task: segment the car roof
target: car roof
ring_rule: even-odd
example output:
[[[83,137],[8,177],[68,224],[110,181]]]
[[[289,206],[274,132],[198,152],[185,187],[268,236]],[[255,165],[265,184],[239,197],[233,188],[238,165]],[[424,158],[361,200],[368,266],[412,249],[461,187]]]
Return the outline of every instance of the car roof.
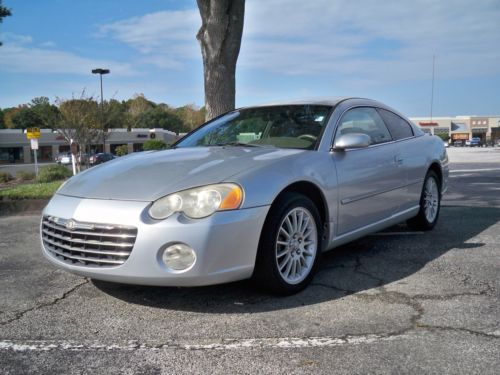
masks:
[[[354,99],[354,97],[316,97],[312,98],[303,98],[287,100],[283,100],[258,104],[245,107],[243,108],[256,107],[276,106],[283,105],[322,105],[335,106],[340,102],[349,99]]]

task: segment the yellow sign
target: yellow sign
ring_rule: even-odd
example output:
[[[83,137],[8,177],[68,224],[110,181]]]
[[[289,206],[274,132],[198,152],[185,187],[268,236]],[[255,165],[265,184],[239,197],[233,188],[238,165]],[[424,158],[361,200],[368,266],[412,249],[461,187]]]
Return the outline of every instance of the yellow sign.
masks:
[[[40,138],[40,129],[38,128],[27,128],[27,132],[26,133],[27,139],[36,139]]]

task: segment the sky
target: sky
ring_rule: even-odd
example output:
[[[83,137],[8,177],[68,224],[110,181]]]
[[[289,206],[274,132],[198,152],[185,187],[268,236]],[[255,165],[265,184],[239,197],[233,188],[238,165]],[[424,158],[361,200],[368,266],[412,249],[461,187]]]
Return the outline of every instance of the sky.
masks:
[[[247,0],[243,35],[236,76],[236,107],[281,100],[316,97],[355,96],[379,100],[410,116],[430,116],[433,60],[435,55],[433,116],[480,115],[500,115],[500,0],[384,0]],[[136,94],[143,94],[149,99],[175,106],[188,104],[203,105],[203,69],[200,49],[196,37],[201,21],[195,0],[4,0],[3,5],[11,9],[13,15],[4,19],[0,31],[0,109],[23,104],[38,96],[66,99],[85,93],[99,98],[100,93],[98,76],[90,74],[93,68],[109,68],[111,73],[103,77],[104,98],[127,99]]]

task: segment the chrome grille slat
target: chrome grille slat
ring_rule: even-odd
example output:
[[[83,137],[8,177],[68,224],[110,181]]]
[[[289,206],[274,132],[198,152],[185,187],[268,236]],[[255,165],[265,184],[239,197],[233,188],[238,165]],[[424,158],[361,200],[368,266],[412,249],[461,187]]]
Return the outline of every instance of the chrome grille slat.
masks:
[[[105,246],[126,247],[133,247],[133,243],[115,243],[108,241],[104,241],[90,240],[86,241],[78,238],[73,238],[56,234],[45,229],[42,229],[43,233],[56,238],[77,243],[88,244]]]
[[[73,259],[73,260],[82,261],[86,263],[89,262],[101,263],[104,264],[119,265],[123,264],[125,261],[112,260],[96,258],[88,257],[84,257],[73,255],[69,255],[58,251],[52,248],[50,251],[64,258]]]
[[[135,243],[138,228],[111,224],[84,223],[73,220],[56,218],[51,216],[45,216],[42,218],[41,233],[44,246],[48,253],[57,259],[69,264],[88,267],[115,267],[124,263],[129,257]]]
[[[99,249],[93,250],[91,249],[77,248],[53,241],[47,238],[44,238],[44,241],[48,242],[52,247],[59,247],[68,251],[75,252],[90,253],[95,254],[108,255],[120,257],[123,256],[129,256],[131,252],[122,252],[104,251]]]
[[[97,236],[104,237],[125,238],[130,238],[135,240],[136,235],[124,234],[118,234],[100,233],[96,233],[74,230],[76,231],[72,231],[72,233],[82,235]],[[55,224],[55,225],[49,222],[44,222],[44,225],[49,227],[53,229],[60,230],[63,228],[66,230],[65,228],[59,225]]]

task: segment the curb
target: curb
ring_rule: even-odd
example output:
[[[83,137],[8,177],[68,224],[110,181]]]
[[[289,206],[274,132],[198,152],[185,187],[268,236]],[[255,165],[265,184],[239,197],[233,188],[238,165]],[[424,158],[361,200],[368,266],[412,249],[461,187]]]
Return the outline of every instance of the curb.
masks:
[[[24,200],[0,200],[0,217],[3,216],[23,214],[37,214],[41,213],[42,209],[49,203],[49,199],[28,199]]]

